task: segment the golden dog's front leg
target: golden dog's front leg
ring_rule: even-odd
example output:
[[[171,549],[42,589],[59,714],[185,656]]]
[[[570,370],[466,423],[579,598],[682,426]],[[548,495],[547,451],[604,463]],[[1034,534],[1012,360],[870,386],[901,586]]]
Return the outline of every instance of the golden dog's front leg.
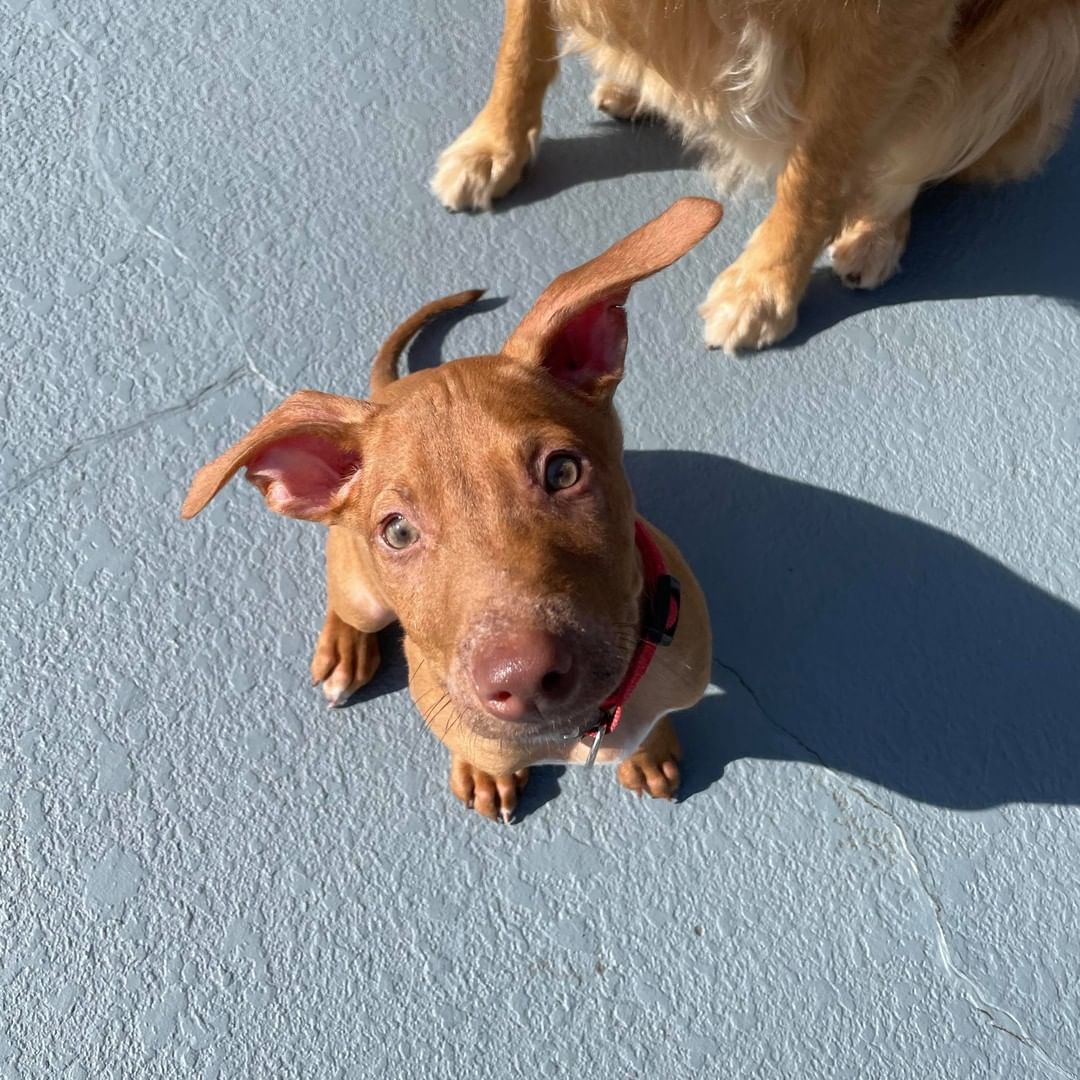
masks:
[[[493,200],[511,191],[536,151],[541,129],[543,99],[547,88],[557,73],[557,38],[548,0],[506,0],[504,29],[488,101],[469,127],[441,154],[431,188],[443,205],[452,210],[489,209]]]
[[[924,63],[918,52],[919,36],[895,25],[881,25],[858,5],[834,11],[815,39],[804,40],[803,51],[808,58],[805,90],[799,109],[801,116],[795,145],[778,179],[773,207],[753,234],[741,257],[717,278],[699,312],[705,319],[705,342],[731,353],[768,346],[784,338],[795,327],[798,307],[818,255],[837,234],[856,196],[867,187],[868,166],[883,143],[895,114]],[[894,14],[887,16],[899,24],[903,18]]]
[[[699,312],[705,320],[705,341],[711,347],[719,347],[730,353],[766,347],[784,338],[796,325],[798,305],[806,288],[815,259],[827,242],[836,234],[843,212],[847,179],[843,169],[834,169],[829,161],[816,159],[812,147],[797,147],[779,179],[775,202],[764,222],[755,231],[742,255],[717,278]]]

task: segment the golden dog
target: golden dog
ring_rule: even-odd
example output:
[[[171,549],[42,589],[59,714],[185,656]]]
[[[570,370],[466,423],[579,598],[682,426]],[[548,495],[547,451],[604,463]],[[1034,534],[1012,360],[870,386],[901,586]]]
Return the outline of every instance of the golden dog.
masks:
[[[737,261],[716,279],[702,307],[706,342],[731,352],[770,345],[790,333],[815,260],[829,241],[834,269],[850,287],[874,288],[896,272],[909,232],[911,206],[921,187],[951,176],[992,182],[1025,177],[1036,171],[1063,139],[1080,86],[1080,2],[1076,0],[506,0],[505,25],[489,99],[472,124],[441,156],[432,186],[449,209],[483,209],[514,186],[538,145],[544,92],[556,74],[561,34],[565,49],[586,53],[599,73],[592,100],[600,109],[622,118],[650,112],[671,121],[726,182],[752,175],[776,175],[775,203]]]

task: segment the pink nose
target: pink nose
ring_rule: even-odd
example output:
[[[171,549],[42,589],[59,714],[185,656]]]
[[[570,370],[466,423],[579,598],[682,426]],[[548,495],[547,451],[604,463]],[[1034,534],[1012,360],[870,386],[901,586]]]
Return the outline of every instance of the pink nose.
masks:
[[[480,702],[488,713],[496,718],[514,721],[523,719],[530,710],[557,704],[572,696],[577,680],[573,657],[567,644],[555,635],[540,630],[526,630],[502,634],[477,648],[472,661],[472,676]]]

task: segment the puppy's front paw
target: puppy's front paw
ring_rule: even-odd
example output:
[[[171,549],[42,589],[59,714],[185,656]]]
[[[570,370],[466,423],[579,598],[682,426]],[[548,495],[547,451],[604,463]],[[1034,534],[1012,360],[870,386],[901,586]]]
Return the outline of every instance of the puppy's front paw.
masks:
[[[876,288],[894,275],[900,269],[900,258],[906,245],[909,219],[905,217],[895,222],[856,221],[846,226],[829,249],[834,271],[849,288],[870,289]]]
[[[511,823],[520,792],[524,789],[528,779],[528,768],[511,774],[493,775],[476,768],[457,755],[451,759],[450,786],[452,793],[469,808],[492,820],[501,820],[507,824]]]
[[[380,654],[376,635],[358,630],[342,620],[330,611],[320,635],[311,664],[312,684],[322,683],[322,690],[331,708],[344,705],[354,693],[369,682],[379,666]]]
[[[681,748],[670,720],[664,718],[640,747],[618,766],[616,775],[620,784],[639,796],[647,792],[651,797],[671,799],[677,792],[680,782],[679,760],[681,756]]]
[[[534,156],[539,136],[539,128],[530,129],[521,139],[502,134],[486,122],[478,120],[441,154],[431,186],[433,192],[444,206],[453,211],[490,209],[492,201],[508,193],[518,182],[525,167]]]
[[[705,321],[704,334],[708,347],[719,347],[730,355],[742,350],[763,348],[784,338],[796,326],[798,291],[793,287],[790,274],[782,269],[755,269],[742,267],[739,260],[716,279],[699,311]]]

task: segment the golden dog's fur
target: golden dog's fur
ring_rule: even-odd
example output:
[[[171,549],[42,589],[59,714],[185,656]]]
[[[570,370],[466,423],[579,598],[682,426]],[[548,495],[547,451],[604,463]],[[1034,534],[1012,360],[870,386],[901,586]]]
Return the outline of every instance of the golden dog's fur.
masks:
[[[835,271],[852,287],[873,288],[895,273],[907,238],[911,205],[921,187],[951,176],[993,181],[1021,178],[1037,170],[1063,139],[1080,86],[1080,0],[506,0],[506,21],[490,98],[474,122],[441,156],[432,188],[451,209],[484,208],[515,185],[538,143],[543,95],[556,72],[560,49],[586,53],[599,73],[592,100],[601,109],[623,118],[647,113],[665,117],[700,151],[725,187],[749,176],[776,176],[776,202],[736,263],[718,277],[702,307],[707,343],[732,351],[769,345],[791,331],[814,261],[830,240]]]

